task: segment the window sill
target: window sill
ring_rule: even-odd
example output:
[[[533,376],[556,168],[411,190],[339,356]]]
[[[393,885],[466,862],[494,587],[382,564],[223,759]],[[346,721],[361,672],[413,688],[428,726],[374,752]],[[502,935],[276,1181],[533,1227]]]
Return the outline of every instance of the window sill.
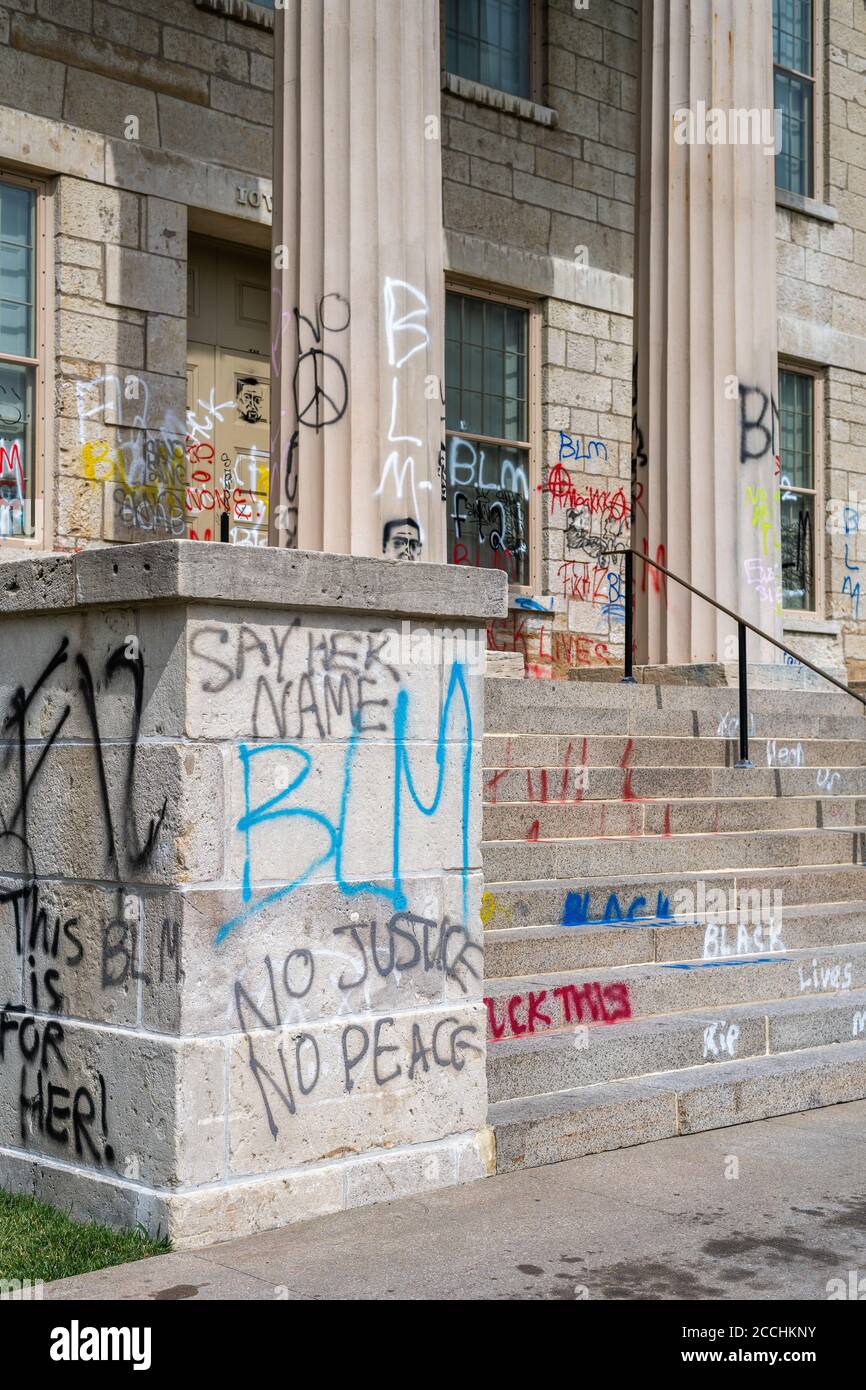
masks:
[[[782,615],[783,633],[799,633],[804,635],[838,637],[842,628],[838,621],[821,618],[814,612],[801,612],[797,610],[783,610]]]
[[[839,221],[839,215],[836,209],[815,199],[783,189],[777,187],[775,193],[777,206],[806,215],[827,223],[835,223]]]
[[[558,114],[555,110],[532,101],[444,71],[441,83],[443,91],[470,101],[552,129],[558,125]]]
[[[274,31],[274,11],[255,3],[251,0],[194,0],[197,8],[235,20],[240,23],[270,31]]]

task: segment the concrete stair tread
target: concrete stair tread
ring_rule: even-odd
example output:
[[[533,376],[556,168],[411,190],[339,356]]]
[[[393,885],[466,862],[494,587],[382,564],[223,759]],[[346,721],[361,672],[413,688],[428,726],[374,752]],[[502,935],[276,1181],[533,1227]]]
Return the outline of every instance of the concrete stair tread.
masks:
[[[508,977],[495,977],[485,980],[486,993],[493,998],[510,995],[544,991],[551,995],[555,989],[573,984],[582,985],[599,981],[603,983],[610,977],[630,983],[649,978],[667,977],[679,968],[717,971],[728,966],[746,969],[791,964],[805,964],[815,958],[821,961],[841,954],[851,958],[866,959],[866,943],[852,943],[827,947],[804,947],[782,952],[728,957],[723,961],[705,960],[674,962],[649,961],[607,966],[598,965],[581,970],[552,972]]]
[[[760,838],[794,837],[807,838],[837,834],[848,835],[861,827],[833,827],[806,826],[773,828],[761,831],[700,831],[685,833],[677,838],[699,841],[729,842],[746,838],[751,841]],[[591,846],[602,840],[606,842],[619,841],[624,845],[632,845],[636,836],[624,835],[609,836],[580,836],[558,837],[558,842],[572,844],[576,847]],[[512,837],[496,840],[484,840],[482,844],[494,844],[498,846],[525,846],[536,842]],[[673,837],[659,836],[663,839]]]
[[[863,1063],[866,1085],[866,1036],[861,1040],[754,1058],[708,1063],[702,1066],[615,1080],[567,1090],[495,1102],[489,1107],[489,1122],[497,1127],[590,1109],[601,1104],[634,1102],[647,1095],[668,1091],[673,1095],[710,1086],[722,1087],[770,1076],[792,1075],[819,1066],[834,1066],[847,1063]]]

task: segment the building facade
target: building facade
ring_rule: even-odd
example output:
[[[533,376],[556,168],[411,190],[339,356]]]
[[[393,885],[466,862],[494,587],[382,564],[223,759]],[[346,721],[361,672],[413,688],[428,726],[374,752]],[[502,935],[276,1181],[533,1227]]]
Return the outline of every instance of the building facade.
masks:
[[[0,381],[3,385],[0,530],[5,551],[74,551],[135,540],[187,537],[256,547],[272,543],[504,569],[512,589],[509,616],[490,625],[489,648],[520,657],[527,675],[548,678],[622,663],[625,608],[622,559],[609,553],[626,542],[822,663],[858,675],[866,652],[859,588],[866,479],[866,8],[860,0],[753,0],[703,5],[690,29],[686,5],[589,0],[450,0],[418,7],[424,71],[409,72],[409,28],[392,51],[378,32],[359,38],[380,52],[371,96],[359,96],[360,55],[346,48],[345,76],[315,64],[313,28],[299,42],[302,81],[352,93],[351,117],[364,127],[363,100],[378,104],[375,195],[342,179],[341,141],[325,138],[294,165],[298,189],[322,182],[325,220],[292,209],[285,177],[282,225],[291,275],[314,286],[310,302],[272,309],[274,23],[290,52],[294,17],[250,0],[142,0],[133,10],[100,0],[5,0],[0,7]],[[400,104],[419,89],[416,139],[425,141],[424,282],[390,271],[391,317],[408,342],[423,320],[434,350],[417,380],[369,381],[359,296],[365,294],[361,244],[406,246],[417,229],[412,210],[395,212],[415,163],[402,146],[403,176],[393,176],[389,71]],[[682,595],[656,568],[636,564],[645,660],[731,660],[733,628],[703,629]],[[711,17],[740,26],[730,81],[699,66],[712,52]],[[347,5],[313,4],[302,21],[332,38],[349,29]],[[380,446],[412,437],[425,460],[424,499],[413,496],[403,454]],[[290,468],[297,449],[301,480],[320,473],[298,531]],[[350,472],[390,504],[370,522],[353,494]],[[287,318],[301,367],[272,381]],[[420,404],[417,425],[394,424],[403,387]],[[644,303],[642,354],[633,330],[634,302]],[[329,444],[342,430],[346,463]]]

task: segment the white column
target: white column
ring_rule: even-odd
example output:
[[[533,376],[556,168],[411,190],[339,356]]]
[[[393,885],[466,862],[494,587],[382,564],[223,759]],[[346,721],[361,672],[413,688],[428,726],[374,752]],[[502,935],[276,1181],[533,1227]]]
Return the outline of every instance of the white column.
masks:
[[[272,449],[271,544],[332,552],[445,561],[443,346],[444,307],[438,2],[434,0],[292,0],[277,15],[276,42],[273,359],[275,436]]]
[[[643,0],[636,262],[635,547],[769,632],[780,635],[780,535],[775,456],[779,449],[776,407],[777,354],[771,0]],[[638,661],[677,663],[734,660],[733,623],[674,583],[657,592],[648,567],[636,562]],[[749,660],[778,660],[775,649],[750,638]]]

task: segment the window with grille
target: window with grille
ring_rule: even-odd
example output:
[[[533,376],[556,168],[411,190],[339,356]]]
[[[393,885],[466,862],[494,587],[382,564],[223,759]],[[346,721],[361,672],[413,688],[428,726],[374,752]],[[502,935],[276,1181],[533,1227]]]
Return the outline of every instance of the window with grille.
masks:
[[[446,0],[445,43],[446,67],[449,72],[521,97],[530,97],[531,0]]]
[[[446,469],[448,504],[448,558],[451,563],[502,569],[513,584],[527,585],[530,573],[529,534],[530,458],[528,380],[529,310],[506,302],[467,293],[449,292],[446,297]]]
[[[35,404],[39,365],[37,355],[36,191],[30,186],[0,178],[0,539],[33,535],[35,523]]]
[[[781,126],[781,144],[776,159],[776,183],[778,187],[809,197],[815,196],[814,183],[815,53],[813,0],[773,0],[774,80],[774,103]]]
[[[816,472],[815,467],[815,382],[812,375],[782,368],[779,375],[780,486],[782,558],[782,589],[783,607],[792,610],[814,611],[816,607],[815,563]]]

